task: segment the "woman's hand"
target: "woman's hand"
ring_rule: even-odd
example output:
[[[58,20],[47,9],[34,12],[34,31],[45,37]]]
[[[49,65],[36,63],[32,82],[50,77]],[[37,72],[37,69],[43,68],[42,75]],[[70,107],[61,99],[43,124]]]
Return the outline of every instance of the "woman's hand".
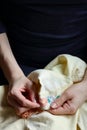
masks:
[[[31,88],[31,86],[34,84],[28,79],[27,78],[24,74],[17,62],[14,56],[10,46],[9,41],[7,37],[6,33],[2,33],[1,35],[0,33],[0,66],[4,74],[8,81],[8,82],[10,85],[7,99],[8,99],[9,104],[15,108],[18,112],[20,114],[32,108],[40,107],[39,106],[39,104],[35,102],[35,96],[34,92]]]
[[[87,99],[87,81],[83,81],[79,83],[77,83],[73,85],[63,92],[63,94],[51,104],[51,109],[48,111],[51,112],[53,114],[57,115],[58,114],[62,114],[60,115],[65,114],[75,114],[78,109]]]
[[[23,76],[19,78],[12,82],[10,85],[7,99],[8,99],[9,104],[14,107],[19,115],[32,108],[36,108],[41,106],[36,102],[35,98],[35,94],[31,88],[33,84],[27,77]]]

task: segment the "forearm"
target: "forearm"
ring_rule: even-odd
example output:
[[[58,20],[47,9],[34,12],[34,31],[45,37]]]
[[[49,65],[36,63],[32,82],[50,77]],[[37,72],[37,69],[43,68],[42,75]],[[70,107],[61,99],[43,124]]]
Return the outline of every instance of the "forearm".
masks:
[[[85,96],[86,102],[87,100],[87,68],[83,79],[81,83],[82,85],[82,89],[81,87],[82,92]]]
[[[3,34],[0,34],[0,66],[2,69],[9,83],[13,80],[15,80],[20,77],[24,75],[22,71],[17,63],[15,58],[10,47],[8,39],[5,33],[1,33]]]

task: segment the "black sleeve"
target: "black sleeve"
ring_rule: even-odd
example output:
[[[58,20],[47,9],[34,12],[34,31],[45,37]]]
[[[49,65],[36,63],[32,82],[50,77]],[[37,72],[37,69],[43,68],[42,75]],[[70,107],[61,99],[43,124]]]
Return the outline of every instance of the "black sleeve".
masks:
[[[2,33],[6,32],[4,25],[0,22],[0,33]]]
[[[4,4],[5,0],[4,0],[0,2],[0,33],[2,33],[6,32],[5,27],[3,20],[3,17],[4,13],[3,15],[4,9]]]

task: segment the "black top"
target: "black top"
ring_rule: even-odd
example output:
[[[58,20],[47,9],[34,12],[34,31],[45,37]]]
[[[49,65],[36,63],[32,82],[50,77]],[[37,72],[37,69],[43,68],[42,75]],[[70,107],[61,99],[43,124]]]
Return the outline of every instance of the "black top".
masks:
[[[6,32],[4,25],[0,22],[0,33],[2,33]]]
[[[3,14],[2,18],[7,31],[8,37],[13,51],[16,58],[20,64],[28,65],[31,66],[39,68],[43,67],[50,61],[55,57],[60,54],[65,53],[71,54],[79,57],[86,61],[87,61],[87,51],[86,53],[87,47],[87,0],[72,0],[72,2],[69,0],[7,0],[7,4],[4,4],[5,7],[2,10]],[[0,25],[1,31],[2,29]]]

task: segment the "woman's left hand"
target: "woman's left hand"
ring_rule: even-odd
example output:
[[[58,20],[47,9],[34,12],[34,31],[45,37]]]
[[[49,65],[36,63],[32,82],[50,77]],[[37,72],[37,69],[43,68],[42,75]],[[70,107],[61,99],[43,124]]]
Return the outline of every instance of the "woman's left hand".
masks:
[[[64,91],[62,95],[51,104],[51,108],[50,108],[49,112],[55,115],[62,114],[60,115],[67,114],[75,114],[78,109],[87,99],[87,80],[82,80],[84,81],[75,84],[70,87]]]

